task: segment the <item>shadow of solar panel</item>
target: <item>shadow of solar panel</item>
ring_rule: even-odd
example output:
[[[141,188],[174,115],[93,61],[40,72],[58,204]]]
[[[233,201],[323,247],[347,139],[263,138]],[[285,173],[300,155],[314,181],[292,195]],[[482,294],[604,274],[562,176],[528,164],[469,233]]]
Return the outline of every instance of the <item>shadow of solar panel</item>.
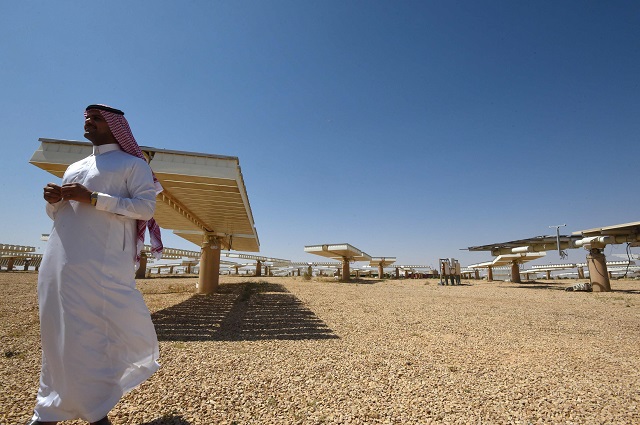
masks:
[[[183,302],[152,314],[152,319],[159,340],[176,341],[190,341],[213,340],[218,332],[225,317],[232,309],[237,295],[229,294],[216,294],[212,296],[199,296],[195,295]]]
[[[297,340],[302,339],[327,339],[338,338],[331,329],[309,309],[305,307],[299,299],[290,293],[266,293],[262,292],[253,295],[247,304],[246,313],[238,317],[238,327],[230,333],[230,339],[250,340],[279,339]]]
[[[204,341],[213,340],[226,341],[263,340],[268,339],[283,340],[336,339],[337,335],[295,296],[289,292],[281,285],[263,282],[246,282],[242,284],[228,285],[220,288],[220,292],[212,295],[195,295],[183,302],[152,314],[152,318],[160,341]]]

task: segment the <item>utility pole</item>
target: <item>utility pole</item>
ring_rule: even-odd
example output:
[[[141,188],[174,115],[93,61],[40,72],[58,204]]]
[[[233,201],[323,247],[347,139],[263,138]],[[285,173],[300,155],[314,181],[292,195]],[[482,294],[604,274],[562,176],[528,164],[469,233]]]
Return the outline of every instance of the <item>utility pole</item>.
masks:
[[[566,224],[561,224],[563,225],[549,226],[549,228],[555,228],[556,230],[556,235],[557,247],[560,258],[562,259],[566,258],[567,254],[566,254],[561,250],[559,228],[564,226],[565,228]]]

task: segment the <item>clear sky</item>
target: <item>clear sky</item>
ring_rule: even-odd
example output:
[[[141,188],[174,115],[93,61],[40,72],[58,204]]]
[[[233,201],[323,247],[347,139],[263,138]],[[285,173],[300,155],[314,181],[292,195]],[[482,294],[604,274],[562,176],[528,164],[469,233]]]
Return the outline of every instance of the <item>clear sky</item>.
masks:
[[[102,102],[124,110],[139,144],[161,148],[235,156],[239,158],[261,244],[261,255],[304,261],[324,261],[321,257],[304,253],[304,245],[347,242],[373,256],[396,256],[398,263],[436,265],[439,257],[457,257],[463,265],[490,260],[489,253],[470,253],[460,248],[555,233],[549,226],[567,223],[563,233],[639,220],[638,159],[640,136],[640,1],[304,1],[27,1],[0,2],[0,176],[2,197],[0,243],[42,246],[39,235],[50,232],[51,222],[45,213],[41,187],[56,178],[28,163],[41,137],[82,140],[84,106]],[[189,249],[199,248],[165,230],[165,246]],[[570,261],[585,261],[585,250],[570,250]],[[543,263],[561,262],[557,253],[551,252]]]

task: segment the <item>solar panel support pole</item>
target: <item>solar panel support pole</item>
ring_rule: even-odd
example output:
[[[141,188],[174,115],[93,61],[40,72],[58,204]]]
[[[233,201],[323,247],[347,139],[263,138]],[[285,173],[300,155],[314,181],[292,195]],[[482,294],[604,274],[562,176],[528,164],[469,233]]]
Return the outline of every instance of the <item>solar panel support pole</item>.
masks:
[[[347,257],[343,257],[342,260],[342,279],[345,283],[350,281],[350,269],[349,260]]]
[[[592,286],[592,290],[595,292],[610,292],[611,290],[609,275],[606,263],[606,257],[600,248],[591,248],[586,258]]]
[[[141,252],[140,255],[140,260],[138,269],[136,271],[135,278],[141,279],[146,277],[147,256],[145,252]]]
[[[519,266],[517,262],[518,261],[513,261],[511,267],[511,279],[513,283],[521,283],[521,279],[519,270]]]
[[[212,294],[217,291],[219,283],[220,260],[221,248],[218,238],[211,235],[205,235],[202,247],[198,286],[197,291],[198,294]]]

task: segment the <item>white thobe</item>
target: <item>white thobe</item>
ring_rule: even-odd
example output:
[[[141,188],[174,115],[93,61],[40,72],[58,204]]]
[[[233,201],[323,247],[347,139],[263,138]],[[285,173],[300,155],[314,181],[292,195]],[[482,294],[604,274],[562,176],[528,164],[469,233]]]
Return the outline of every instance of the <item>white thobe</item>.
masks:
[[[106,416],[124,394],[151,376],[158,368],[158,342],[150,314],[139,291],[135,288],[134,267],[137,229],[136,219],[147,220],[153,216],[156,197],[152,173],[148,164],[141,159],[123,152],[117,144],[94,146],[94,154],[69,166],[63,177],[63,184],[77,182],[98,193],[97,205],[64,200],[52,205],[47,203],[47,212],[54,222],[40,268],[38,284],[42,347],[42,369],[34,419],[42,421],[61,421],[79,418],[93,423]]]

